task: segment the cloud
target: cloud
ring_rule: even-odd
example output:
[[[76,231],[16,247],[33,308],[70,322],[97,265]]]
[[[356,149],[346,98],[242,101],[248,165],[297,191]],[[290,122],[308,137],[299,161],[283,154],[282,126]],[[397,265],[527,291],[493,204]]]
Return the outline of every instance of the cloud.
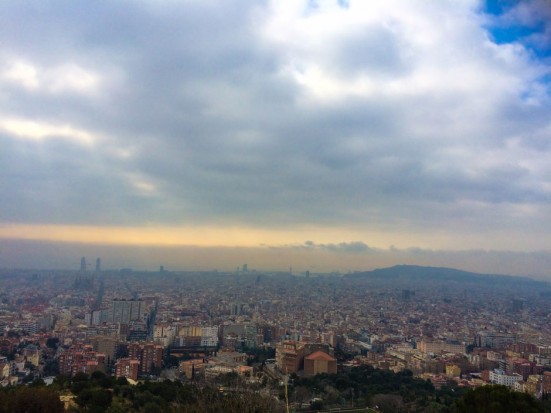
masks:
[[[100,81],[99,76],[73,63],[67,63],[57,67],[44,69],[36,67],[29,63],[15,60],[8,64],[7,67],[2,75],[7,81],[11,81],[30,91],[38,91],[42,90],[54,94],[67,92],[86,93],[94,93],[100,86]]]
[[[334,243],[329,243],[325,244],[323,243],[317,244],[311,240],[303,242],[305,243],[301,245],[289,246],[285,247],[299,248],[327,250],[328,251],[340,253],[340,252],[349,253],[363,253],[370,252],[372,249],[368,245],[361,241],[346,242]]]
[[[55,125],[24,119],[0,119],[0,128],[12,135],[24,139],[28,139],[40,141],[47,139],[54,139],[58,138],[71,140],[83,144],[90,145],[99,139],[90,132],[77,129],[69,125]]]
[[[366,252],[382,246],[368,235],[390,233],[391,242],[404,248],[405,236],[422,239],[438,248],[441,239],[456,247],[508,248],[526,251],[551,240],[551,168],[549,76],[549,62],[533,53],[526,42],[497,42],[488,29],[499,18],[533,22],[533,9],[512,9],[502,17],[492,16],[475,0],[462,2],[371,1],[367,2],[308,1],[210,2],[48,2],[39,6],[14,1],[2,5],[3,49],[0,58],[0,161],[3,167],[0,190],[11,195],[0,207],[1,222],[101,226],[124,225],[252,227],[268,230],[309,226],[321,233],[324,229],[343,230],[340,239],[358,239],[357,243],[319,243],[311,248],[342,252]],[[293,241],[297,243],[311,235],[306,232]]]

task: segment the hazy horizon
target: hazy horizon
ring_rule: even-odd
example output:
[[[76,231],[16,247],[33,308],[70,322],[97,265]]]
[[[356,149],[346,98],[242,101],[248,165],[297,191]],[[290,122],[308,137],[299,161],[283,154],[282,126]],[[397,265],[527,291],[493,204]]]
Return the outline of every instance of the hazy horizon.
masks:
[[[183,246],[177,247],[141,246],[89,245],[78,243],[42,243],[34,241],[0,241],[0,268],[68,270],[79,271],[81,257],[85,257],[89,271],[94,271],[96,257],[100,258],[103,271],[130,268],[137,271],[158,271],[161,265],[168,271],[211,271],[234,272],[246,263],[249,270],[287,272],[292,269],[293,274],[338,272],[343,274],[389,267],[396,265],[415,265],[435,267],[446,267],[484,274],[498,274],[520,276],[547,281],[551,279],[545,272],[538,272],[539,268],[550,266],[549,257],[545,252],[535,253],[518,253],[494,251],[437,251],[417,249],[372,249],[361,243],[353,244],[316,244],[309,242],[299,245],[264,246],[255,248],[239,247],[203,247]]]

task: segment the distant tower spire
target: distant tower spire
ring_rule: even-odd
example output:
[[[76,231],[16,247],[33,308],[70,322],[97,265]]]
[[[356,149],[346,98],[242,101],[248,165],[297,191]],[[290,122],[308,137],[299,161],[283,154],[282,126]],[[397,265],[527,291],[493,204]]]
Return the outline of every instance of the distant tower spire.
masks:
[[[86,272],[86,262],[85,257],[83,257],[81,258],[80,267],[80,271],[84,272],[85,270]]]
[[[95,271],[98,272],[102,271],[101,270],[101,259],[99,258],[97,258],[96,261]]]

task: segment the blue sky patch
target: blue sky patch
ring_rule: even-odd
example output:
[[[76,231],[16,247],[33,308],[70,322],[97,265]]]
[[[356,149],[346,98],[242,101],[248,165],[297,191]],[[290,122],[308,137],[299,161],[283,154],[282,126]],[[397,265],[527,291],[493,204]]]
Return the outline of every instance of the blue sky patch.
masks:
[[[534,37],[539,34],[544,35],[547,22],[543,18],[535,20],[530,24],[520,21],[520,19],[514,19],[515,13],[510,13],[519,5],[519,1],[505,0],[486,0],[483,9],[485,13],[495,17],[494,24],[486,28],[496,44],[520,43],[534,54],[537,58],[546,58],[551,56],[551,43],[539,42],[534,41]],[[503,18],[507,13],[507,19]]]
[[[338,0],[338,3],[341,8],[349,8],[349,0]]]
[[[510,0],[486,0],[484,7],[484,11],[489,14],[500,15],[504,13],[508,9],[518,2]]]

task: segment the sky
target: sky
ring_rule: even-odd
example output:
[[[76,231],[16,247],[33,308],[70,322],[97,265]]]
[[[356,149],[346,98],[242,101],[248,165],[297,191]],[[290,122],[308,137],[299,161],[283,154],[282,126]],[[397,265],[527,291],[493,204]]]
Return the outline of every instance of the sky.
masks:
[[[6,0],[0,7],[0,267],[78,268],[83,255],[91,262],[101,255],[104,266],[113,267],[232,270],[246,262],[250,268],[303,271],[356,271],[403,263],[448,266],[482,272],[528,275],[551,280],[551,1],[443,0],[308,0],[216,1],[212,0],[26,1]]]

